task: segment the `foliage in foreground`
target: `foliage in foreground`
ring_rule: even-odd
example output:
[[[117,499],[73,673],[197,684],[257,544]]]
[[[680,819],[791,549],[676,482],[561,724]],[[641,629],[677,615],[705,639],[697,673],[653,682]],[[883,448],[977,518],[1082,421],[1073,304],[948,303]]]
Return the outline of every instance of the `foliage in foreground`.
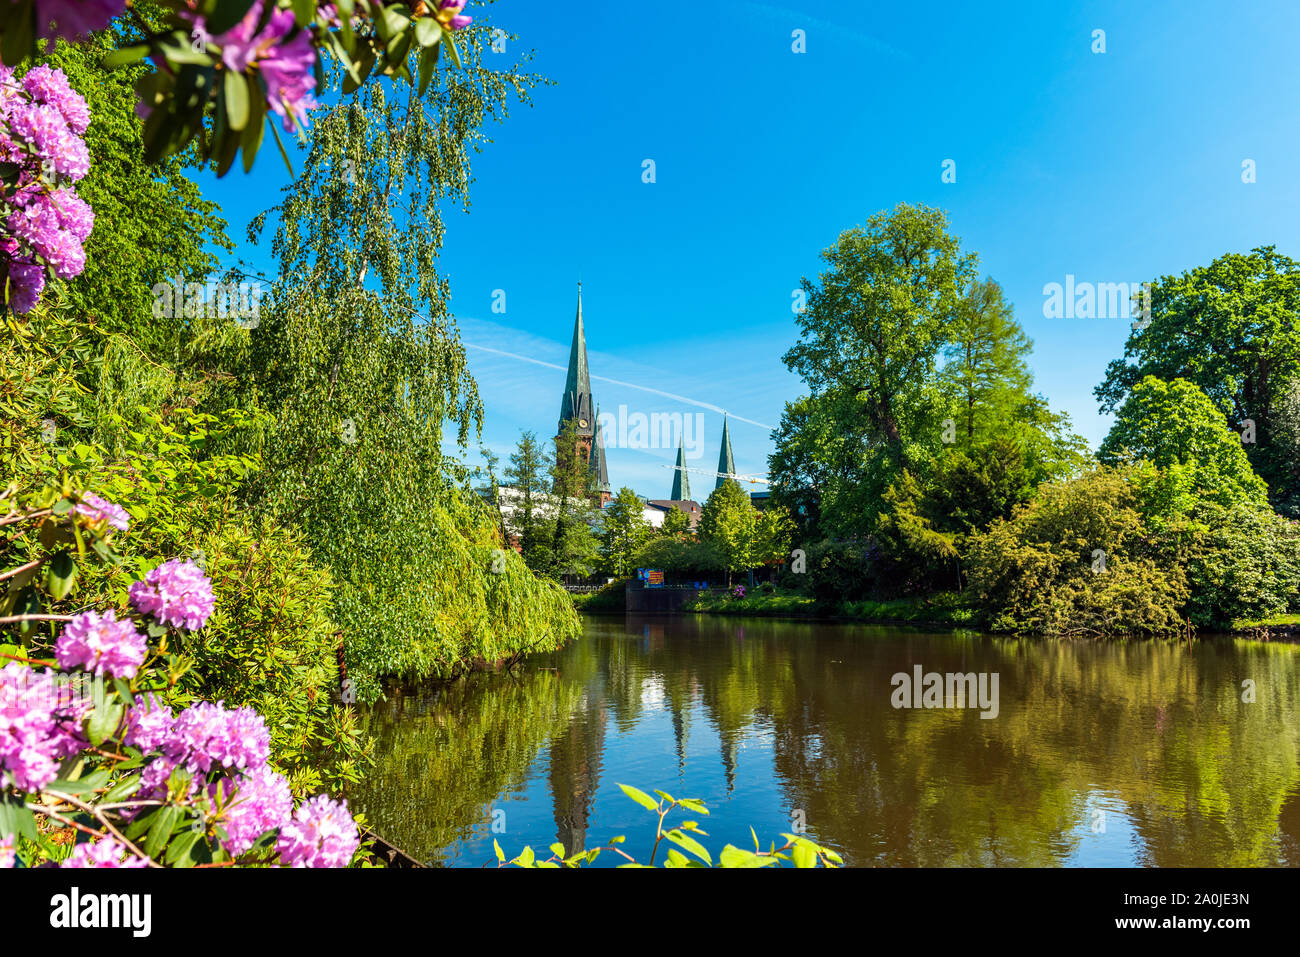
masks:
[[[195,562],[175,559],[144,568],[116,551],[116,539],[130,529],[133,517],[116,503],[76,488],[66,479],[20,499],[11,485],[0,498],[6,567],[0,580],[8,582],[0,622],[17,640],[0,648],[0,868],[58,860],[68,867],[184,867],[235,863],[346,867],[361,844],[357,827],[346,806],[322,794],[295,805],[289,780],[272,767],[272,731],[255,709],[195,699],[191,680],[197,663],[187,651],[212,618],[217,604],[211,581]],[[130,581],[124,593],[64,615],[45,611],[69,598],[81,580],[106,568]],[[171,701],[189,703],[174,713]]]
[[[605,849],[626,859],[621,868],[655,867],[659,849],[665,841],[674,846],[667,847],[663,867],[670,868],[757,868],[793,864],[796,868],[837,867],[842,865],[842,858],[835,852],[799,835],[783,833],[785,844],[779,847],[773,841],[765,852],[751,828],[755,848],[753,852],[727,844],[719,854],[716,865],[710,851],[695,838],[708,835],[695,820],[687,819],[673,827],[665,829],[667,816],[677,810],[707,816],[710,812],[701,800],[689,798],[676,799],[666,792],[655,790],[658,801],[636,788],[619,783],[619,787],[631,799],[657,816],[655,837],[647,863],[640,863],[623,849],[625,836],[615,837],[604,847],[579,852],[566,856],[564,847],[558,842],[550,846],[551,856],[541,860],[529,845],[517,856],[507,861],[505,854],[494,839],[494,845],[499,867],[512,865],[523,868],[573,868],[593,863]]]

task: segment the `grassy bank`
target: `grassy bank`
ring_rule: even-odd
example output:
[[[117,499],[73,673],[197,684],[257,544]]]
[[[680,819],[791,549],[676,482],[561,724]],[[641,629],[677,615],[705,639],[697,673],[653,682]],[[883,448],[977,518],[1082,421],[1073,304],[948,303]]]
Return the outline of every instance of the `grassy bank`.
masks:
[[[594,614],[624,613],[626,609],[626,600],[625,591],[628,579],[619,579],[606,585],[596,592],[584,594],[570,594],[576,609],[580,612]]]
[[[686,606],[686,610],[700,613],[798,618],[842,619],[868,622],[926,624],[947,627],[972,626],[976,623],[974,610],[967,605],[959,594],[950,592],[928,596],[881,601],[846,601],[830,605],[819,603],[810,596],[788,592],[776,592],[768,594],[755,594],[740,598],[727,594],[702,596]]]

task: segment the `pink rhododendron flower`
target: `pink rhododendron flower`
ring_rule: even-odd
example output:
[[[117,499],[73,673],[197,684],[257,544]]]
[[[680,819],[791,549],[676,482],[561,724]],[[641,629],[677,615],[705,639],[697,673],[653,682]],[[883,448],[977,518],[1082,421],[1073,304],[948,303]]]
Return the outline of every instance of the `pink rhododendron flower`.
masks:
[[[234,769],[253,769],[264,765],[269,757],[270,735],[264,719],[250,707],[228,710],[221,703],[199,702],[179,714],[173,723],[172,731],[161,747],[163,755],[172,762],[194,772],[205,772],[216,766]]]
[[[163,623],[192,630],[202,628],[213,611],[215,603],[210,580],[194,562],[173,559],[151,570],[142,581],[134,582],[129,589],[130,600],[136,609],[155,618]]]
[[[224,782],[227,804],[223,824],[227,837],[222,843],[229,853],[236,856],[245,852],[263,835],[282,826],[290,820],[293,812],[293,800],[286,778],[266,767],[260,767],[238,778]]]
[[[92,493],[84,493],[81,497],[81,501],[74,510],[75,514],[84,517],[93,522],[106,521],[113,527],[123,531],[127,530],[129,526],[129,515],[122,507],[106,500]]]
[[[4,837],[0,837],[0,869],[11,869],[16,867],[15,839],[13,835],[9,835]]]
[[[84,747],[79,728],[87,706],[75,703],[69,687],[56,685],[49,673],[35,670],[14,662],[0,669],[0,786],[11,784],[21,791],[38,791],[56,777],[59,761]]]
[[[125,0],[35,0],[38,33],[43,37],[60,37],[71,40],[107,27],[112,19],[125,10]]]
[[[135,705],[127,709],[124,743],[138,748],[144,752],[154,751],[160,748],[171,732],[174,716],[171,711],[151,694],[145,696],[136,696]]]
[[[355,823],[348,811],[346,801],[336,802],[323,794],[303,803],[294,814],[293,819],[282,827],[277,842],[282,864],[293,867],[344,867],[348,865],[360,841]]]
[[[124,846],[111,837],[104,837],[94,843],[84,843],[76,845],[71,855],[60,864],[61,868],[137,868],[149,866],[146,860],[128,852]]]
[[[91,610],[74,616],[56,642],[55,654],[60,667],[67,669],[80,667],[97,675],[126,678],[133,677],[146,657],[147,645],[145,637],[130,620],[117,621],[114,610],[110,609],[101,614]]]
[[[435,14],[436,19],[442,24],[445,29],[454,30],[463,29],[472,23],[472,17],[460,15],[466,4],[466,0],[439,0]]]
[[[280,117],[286,131],[293,132],[306,123],[306,112],[318,105],[313,95],[316,83],[315,68],[317,53],[308,30],[297,30],[293,10],[276,9],[264,27],[258,31],[264,8],[264,0],[256,0],[241,22],[219,36],[208,34],[204,17],[196,16],[192,20],[199,38],[220,48],[221,61],[231,72],[244,73],[254,66],[260,71],[267,87],[269,109]]]
[[[7,293],[7,303],[14,312],[27,313],[39,302],[48,272],[66,280],[82,273],[86,260],[82,245],[93,228],[93,213],[68,184],[84,177],[89,169],[89,151],[82,137],[91,119],[84,99],[71,88],[61,70],[36,65],[18,82],[10,68],[0,66],[0,161],[18,167],[9,186],[0,186],[0,293]]]
[[[22,78],[22,88],[34,102],[54,107],[60,114],[71,131],[79,136],[86,132],[90,119],[89,109],[83,97],[72,89],[62,71],[42,64],[30,69]]]

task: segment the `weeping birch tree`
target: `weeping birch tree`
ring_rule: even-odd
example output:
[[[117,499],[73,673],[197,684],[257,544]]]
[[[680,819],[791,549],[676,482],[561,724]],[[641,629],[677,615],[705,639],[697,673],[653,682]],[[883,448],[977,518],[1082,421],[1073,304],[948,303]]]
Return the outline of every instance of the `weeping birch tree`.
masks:
[[[539,79],[517,67],[499,73],[482,62],[491,27],[483,25],[465,32],[462,67],[431,72],[424,90],[378,80],[314,115],[304,167],[276,206],[254,219],[248,231],[253,242],[274,222],[272,249],[279,277],[247,342],[246,369],[228,388],[271,411],[275,423],[257,439],[267,463],[252,493],[253,506],[300,527],[318,559],[330,566],[336,581],[335,618],[344,633],[350,673],[362,677],[362,692],[375,690],[375,675],[447,676],[474,665],[556,647],[576,633],[578,620],[562,592],[536,579],[502,540],[496,521],[469,488],[469,475],[442,450],[445,427],[462,450],[482,426],[482,406],[449,305],[449,284],[437,269],[448,208],[467,208],[471,156],[485,142],[485,125],[506,118],[511,103],[525,103]]]

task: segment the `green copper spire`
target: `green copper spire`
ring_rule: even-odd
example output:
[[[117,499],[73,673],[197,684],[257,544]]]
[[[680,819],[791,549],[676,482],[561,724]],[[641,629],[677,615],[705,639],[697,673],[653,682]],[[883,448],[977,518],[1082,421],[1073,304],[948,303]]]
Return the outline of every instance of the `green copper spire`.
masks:
[[[594,440],[588,463],[588,470],[594,481],[595,491],[612,494],[612,490],[609,479],[603,437],[603,431],[599,427],[599,411],[597,407],[594,423],[595,427],[594,432]]]
[[[686,466],[684,454],[684,438],[679,444],[679,449],[670,500],[677,501],[689,501],[691,497],[688,475],[685,470]]]
[[[719,474],[714,488],[720,488],[727,479],[733,479],[736,471],[726,415],[724,414],[724,420],[719,462],[717,470]]]
[[[577,435],[588,437],[595,435],[595,427],[585,339],[581,294],[581,283],[579,283],[578,303],[565,388],[562,398],[559,426],[559,431],[563,431],[565,423],[570,420],[575,420]]]

